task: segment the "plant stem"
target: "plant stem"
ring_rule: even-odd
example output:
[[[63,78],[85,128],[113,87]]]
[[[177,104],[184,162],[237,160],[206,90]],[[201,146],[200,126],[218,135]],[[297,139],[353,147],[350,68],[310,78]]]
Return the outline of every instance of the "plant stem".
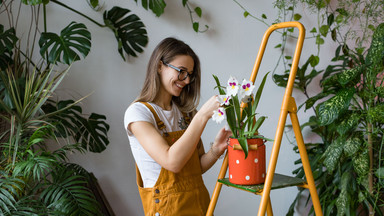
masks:
[[[100,27],[108,27],[105,25],[103,25],[93,19],[82,13],[62,3],[56,0],[51,0],[51,2],[53,2],[72,11],[73,12],[78,14],[86,18],[92,22]]]
[[[368,123],[367,125],[368,135],[368,142],[369,160],[370,164],[369,168],[368,179],[368,183],[369,193],[372,194],[373,194],[373,173],[372,175],[373,169],[373,153],[372,130],[372,123]],[[370,203],[369,208],[369,215],[374,215],[374,213],[372,205]]]

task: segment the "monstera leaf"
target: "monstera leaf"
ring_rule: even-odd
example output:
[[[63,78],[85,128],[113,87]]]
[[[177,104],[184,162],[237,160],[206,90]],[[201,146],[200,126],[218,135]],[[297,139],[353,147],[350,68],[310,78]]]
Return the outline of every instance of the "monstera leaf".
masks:
[[[14,28],[11,28],[5,31],[4,30],[4,26],[2,25],[0,25],[0,68],[3,69],[7,67],[8,65],[8,63],[12,62],[12,51],[16,44],[16,43],[18,40],[17,35],[16,37]]]
[[[142,0],[142,5],[147,11],[149,7],[149,9],[154,13],[155,13],[157,17],[164,13],[164,9],[166,6],[166,2],[165,4],[164,0]],[[137,0],[134,1],[137,2]]]
[[[48,32],[42,33],[39,41],[40,49],[40,54],[45,57],[45,53],[48,52],[48,57],[47,61],[51,63],[59,62],[70,65],[74,61],[80,60],[79,54],[85,58],[88,54],[91,48],[91,35],[84,24],[80,23],[72,22],[61,31],[60,35],[53,33]]]
[[[50,101],[44,105],[43,110],[47,113],[56,113],[49,118],[51,118],[50,122],[55,125],[58,135],[65,138],[70,135],[78,142],[81,143],[82,148],[89,151],[94,152],[101,152],[106,149],[106,147],[109,143],[107,135],[109,129],[109,125],[104,121],[107,118],[103,115],[92,113],[88,118],[82,114],[82,109],[79,105],[74,105],[75,101],[71,100],[64,100],[66,101],[53,102],[55,101]]]
[[[147,32],[144,25],[141,21],[139,17],[134,14],[129,14],[131,10],[118,7],[113,7],[110,11],[105,11],[103,15],[105,24],[110,28],[111,28],[114,33],[118,43],[118,50],[122,58],[125,60],[124,52],[130,56],[137,56],[136,52],[142,53],[143,49],[141,48],[146,46],[148,42]]]

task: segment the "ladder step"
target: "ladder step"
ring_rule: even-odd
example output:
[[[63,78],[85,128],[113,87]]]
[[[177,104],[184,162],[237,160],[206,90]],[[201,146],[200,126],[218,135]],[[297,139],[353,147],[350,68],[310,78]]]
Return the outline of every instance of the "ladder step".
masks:
[[[271,188],[272,190],[282,188],[294,186],[301,186],[307,183],[306,182],[306,181],[302,179],[298,178],[275,173],[274,176]],[[219,182],[225,185],[243,190],[254,193],[261,193],[263,189],[264,185],[265,184],[251,185],[239,185],[231,183],[228,178],[223,178],[225,179],[218,179],[218,183]]]

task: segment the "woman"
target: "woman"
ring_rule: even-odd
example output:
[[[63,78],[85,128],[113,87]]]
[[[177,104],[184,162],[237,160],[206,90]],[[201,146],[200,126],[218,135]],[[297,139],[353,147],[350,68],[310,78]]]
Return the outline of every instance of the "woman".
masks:
[[[174,38],[167,38],[160,42],[151,55],[143,88],[140,95],[126,111],[124,121],[133,154],[137,165],[136,169],[138,186],[144,209],[145,215],[204,215],[209,205],[209,194],[202,180],[202,174],[210,168],[225,151],[227,140],[231,133],[223,129],[219,131],[209,151],[205,153],[200,137],[214,110],[220,108],[216,96],[211,97],[200,109],[196,111],[200,96],[200,62],[198,57],[188,45],[181,41]]]

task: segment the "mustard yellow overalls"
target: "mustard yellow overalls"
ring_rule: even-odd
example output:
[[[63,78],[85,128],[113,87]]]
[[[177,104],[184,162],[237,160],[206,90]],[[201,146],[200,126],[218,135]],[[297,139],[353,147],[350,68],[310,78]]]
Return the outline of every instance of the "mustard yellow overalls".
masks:
[[[159,177],[153,188],[143,188],[143,184],[141,176],[137,166],[136,167],[137,183],[144,210],[145,216],[201,216],[205,215],[210,201],[210,196],[203,182],[199,156],[197,147],[192,156],[182,170],[178,173],[174,173],[163,168],[161,168]],[[185,130],[168,132],[163,133],[163,137],[170,146],[174,143],[181,137]],[[143,103],[151,110],[156,120],[158,128],[164,131],[165,127],[163,123],[159,118],[157,114],[151,105],[147,103]]]

